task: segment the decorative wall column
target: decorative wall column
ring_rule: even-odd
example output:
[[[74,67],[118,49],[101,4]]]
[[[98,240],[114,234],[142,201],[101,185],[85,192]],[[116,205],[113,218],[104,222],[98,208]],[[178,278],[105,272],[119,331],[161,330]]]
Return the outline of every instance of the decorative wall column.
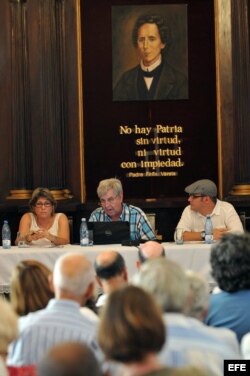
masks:
[[[236,195],[250,195],[250,154],[249,150],[250,130],[250,57],[249,18],[249,0],[240,0],[242,1],[232,0],[232,56],[233,78],[233,94],[234,116],[235,151],[235,179],[236,183],[232,189],[231,194]]]
[[[10,198],[25,198],[29,197],[33,184],[33,178],[32,173],[33,169],[32,156],[31,128],[30,105],[30,87],[28,67],[27,24],[27,15],[25,1],[17,0],[10,0],[11,24],[11,51],[12,107],[12,132],[11,136],[12,140],[12,180],[13,188],[10,193]]]
[[[51,189],[57,199],[68,197],[70,193],[66,186],[67,182],[67,154],[68,150],[67,143],[68,105],[69,98],[66,98],[65,78],[67,74],[65,67],[65,17],[64,0],[9,0],[12,16],[12,75],[13,97],[12,106],[13,120],[12,124],[13,142],[13,188],[10,192],[10,199],[25,198],[29,196],[32,189],[38,186],[45,186]]]

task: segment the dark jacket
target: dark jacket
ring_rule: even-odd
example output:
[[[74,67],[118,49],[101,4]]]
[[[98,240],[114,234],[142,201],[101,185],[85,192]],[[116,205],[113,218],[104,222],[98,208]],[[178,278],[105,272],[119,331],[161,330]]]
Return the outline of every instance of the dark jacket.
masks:
[[[165,61],[161,64],[163,64],[160,74],[159,79],[155,88],[153,95],[149,100],[182,99],[188,99],[188,84],[186,76],[182,73],[171,66]],[[124,73],[116,85],[113,92],[113,100],[121,101],[138,100],[145,100],[145,98],[141,97],[139,87],[140,69],[140,65],[137,65],[136,67],[129,70]]]

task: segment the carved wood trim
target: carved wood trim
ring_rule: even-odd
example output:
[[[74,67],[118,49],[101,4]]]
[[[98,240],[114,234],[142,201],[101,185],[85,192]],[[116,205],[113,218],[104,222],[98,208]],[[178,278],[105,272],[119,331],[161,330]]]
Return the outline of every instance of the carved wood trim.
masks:
[[[8,0],[11,14],[11,32],[12,38],[11,53],[12,91],[13,95],[10,106],[13,115],[11,124],[12,154],[12,188],[7,199],[25,198],[30,196],[31,190],[37,186],[46,186],[55,192],[58,198],[72,198],[71,190],[75,191],[77,197],[85,201],[84,164],[83,112],[82,85],[80,0],[44,0],[22,1]]]
[[[219,197],[228,197],[232,194],[238,196],[245,195],[249,195],[250,187],[248,187],[250,180],[250,168],[248,140],[250,135],[249,116],[250,79],[248,74],[250,65],[249,50],[249,17],[248,19],[249,6],[247,0],[240,1],[234,0],[214,0],[215,10],[216,50],[217,92],[217,107],[218,139],[219,157],[218,161],[219,177]]]

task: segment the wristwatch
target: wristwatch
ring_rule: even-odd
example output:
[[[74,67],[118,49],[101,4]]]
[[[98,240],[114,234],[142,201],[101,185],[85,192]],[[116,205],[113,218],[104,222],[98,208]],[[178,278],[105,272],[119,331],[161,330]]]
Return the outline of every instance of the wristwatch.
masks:
[[[200,235],[202,240],[205,240],[205,231],[203,231],[205,230],[201,231]]]

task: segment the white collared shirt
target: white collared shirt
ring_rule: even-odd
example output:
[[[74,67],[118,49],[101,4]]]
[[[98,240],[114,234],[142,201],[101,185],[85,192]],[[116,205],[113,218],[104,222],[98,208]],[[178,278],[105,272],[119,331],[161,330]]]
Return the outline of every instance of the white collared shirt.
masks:
[[[240,219],[237,213],[232,204],[218,199],[217,200],[216,204],[211,214],[212,223],[214,228],[227,228],[229,232],[242,233],[244,232],[242,224]],[[198,212],[192,210],[190,205],[185,208],[183,212],[180,220],[177,226],[184,229],[184,231],[196,232],[200,232],[204,230],[206,216],[204,216]]]
[[[161,54],[156,62],[149,66],[146,66],[144,65],[142,60],[141,59],[140,65],[142,70],[146,72],[150,72],[157,68],[161,63],[162,61],[162,59]],[[150,90],[151,85],[153,80],[153,77],[144,77],[144,80],[148,90]]]

